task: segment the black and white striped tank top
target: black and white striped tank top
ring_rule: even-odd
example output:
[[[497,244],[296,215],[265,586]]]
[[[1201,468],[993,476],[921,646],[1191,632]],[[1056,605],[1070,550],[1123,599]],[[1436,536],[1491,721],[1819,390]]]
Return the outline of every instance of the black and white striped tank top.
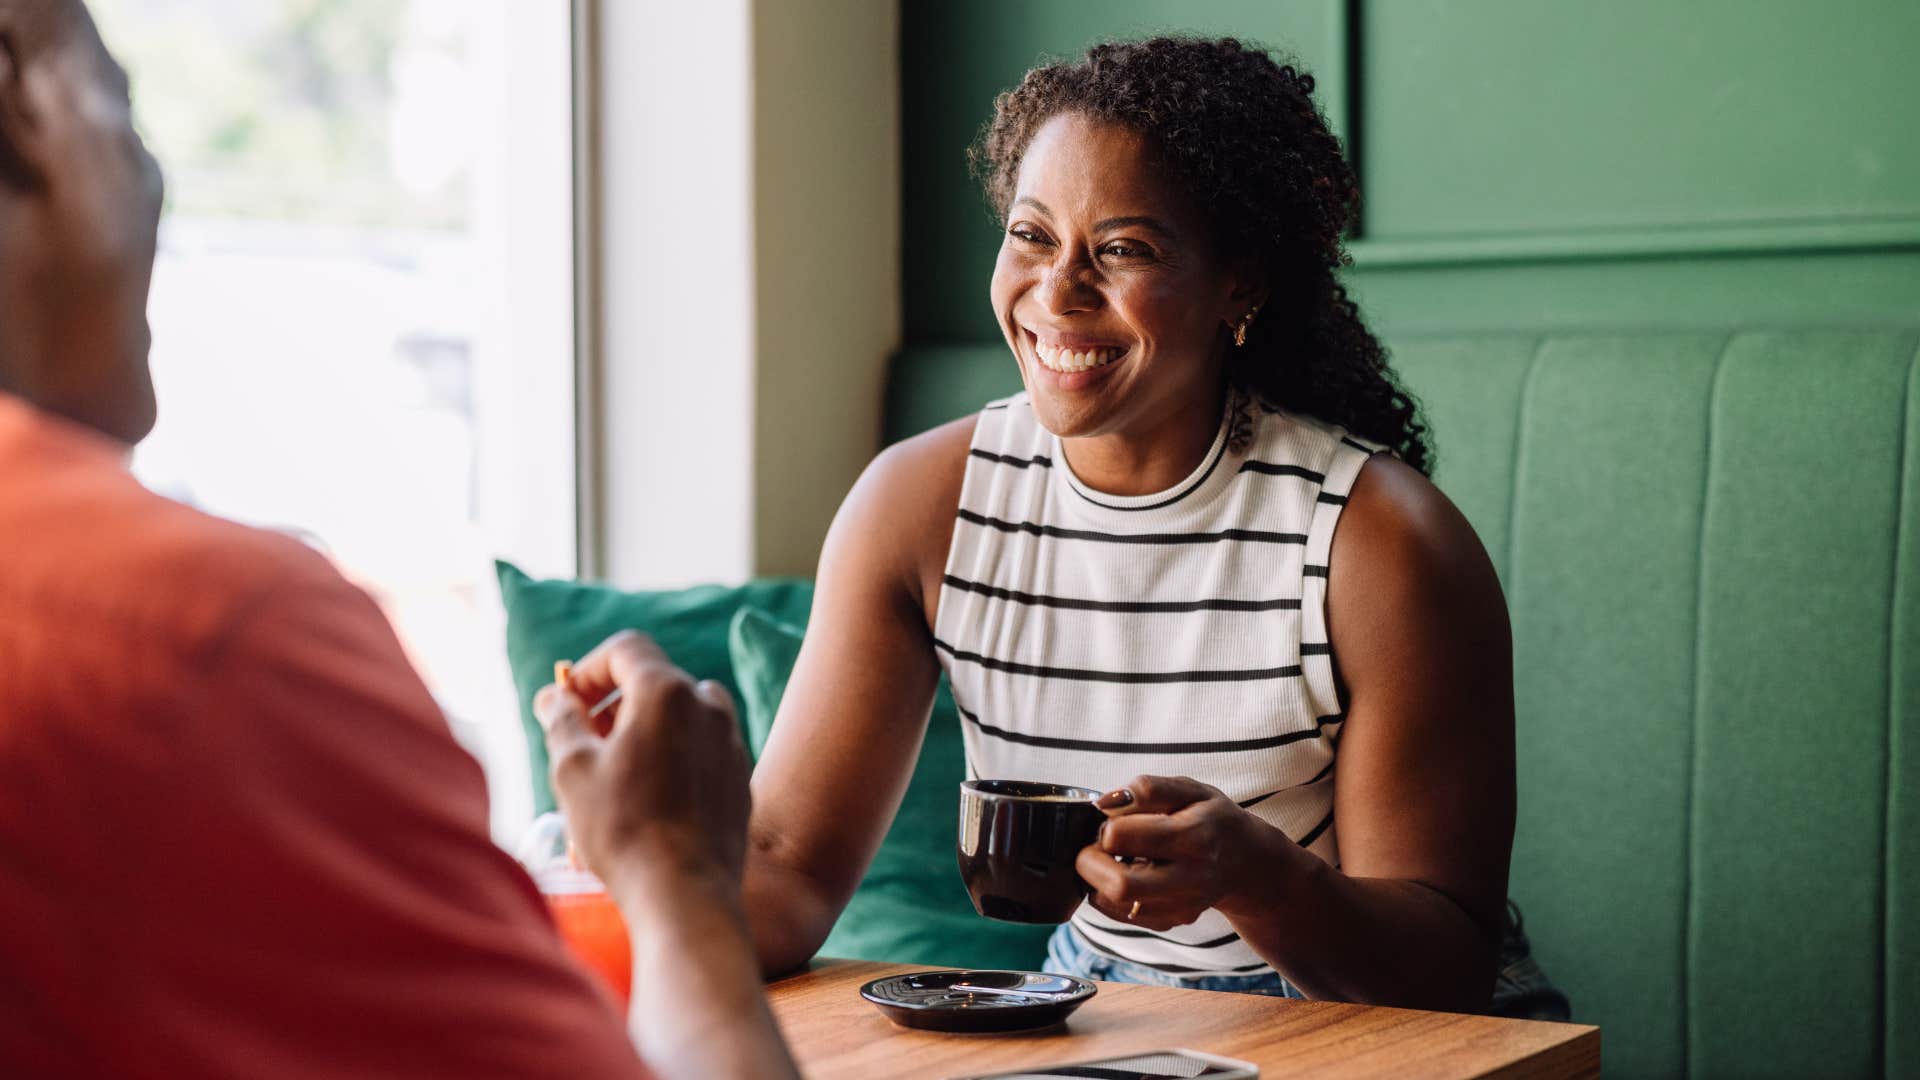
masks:
[[[1194,473],[1163,493],[1121,498],[1089,489],[1070,472],[1058,438],[1039,425],[1024,393],[984,407],[974,434],[936,618],[935,645],[960,707],[971,776],[1046,781],[1109,790],[1141,774],[1186,775],[1211,784],[1330,863],[1339,863],[1333,819],[1333,762],[1341,720],[1326,627],[1327,565],[1336,522],[1362,466],[1379,448],[1311,418],[1253,407],[1251,441],[1241,453],[1230,450],[1226,422]],[[1117,958],[1184,975],[1252,974],[1271,970],[1216,910],[1168,933],[1149,932],[1082,906],[1073,921],[1093,946]]]

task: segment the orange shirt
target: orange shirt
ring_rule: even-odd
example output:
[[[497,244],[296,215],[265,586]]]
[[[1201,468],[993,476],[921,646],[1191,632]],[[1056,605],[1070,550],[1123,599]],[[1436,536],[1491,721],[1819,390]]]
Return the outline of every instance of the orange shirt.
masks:
[[[0,393],[0,855],[0,1075],[125,1077],[622,1076],[642,1074],[615,1004],[566,953],[529,878],[489,840],[482,772],[458,745],[377,608],[316,554],[294,540],[221,521],[145,491],[125,470],[118,446]]]

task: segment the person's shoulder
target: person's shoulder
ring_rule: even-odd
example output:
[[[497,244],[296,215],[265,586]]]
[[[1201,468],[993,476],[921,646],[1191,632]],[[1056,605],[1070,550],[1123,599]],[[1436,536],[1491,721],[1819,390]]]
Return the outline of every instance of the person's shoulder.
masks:
[[[0,585],[27,608],[44,607],[89,624],[93,632],[111,634],[115,629],[189,653],[213,645],[268,594],[290,587],[311,592],[350,588],[320,553],[293,537],[236,523],[151,491],[113,458],[85,452],[63,453],[58,441],[5,465],[7,497],[0,501]]]
[[[943,567],[966,472],[967,460],[979,413],[948,422],[885,448],[871,461],[842,503],[822,554],[821,575],[840,581],[843,570],[858,566],[860,574],[886,581],[921,602]]]
[[[1392,591],[1412,590],[1460,600],[1501,601],[1500,586],[1488,554],[1468,519],[1429,477],[1389,453],[1375,453],[1362,468],[1353,485],[1335,533],[1330,579],[1335,587],[1351,581]]]
[[[290,591],[330,592],[349,587],[325,556],[308,543],[290,533],[244,525],[149,491],[144,497],[129,494],[127,519],[142,521],[139,537],[121,549],[121,564],[127,576],[154,583],[169,592],[193,593],[230,615],[239,614],[271,593]]]
[[[964,482],[969,451],[979,418],[977,414],[960,418],[888,446],[870,462],[848,499],[850,507],[877,520],[890,520],[919,532],[927,526],[950,524]]]
[[[861,483],[881,489],[888,497],[907,503],[926,502],[943,505],[950,511],[957,503],[970,449],[981,416],[976,413],[938,426],[888,446],[868,466]]]
[[[1446,560],[1485,557],[1484,548],[1464,515],[1432,480],[1391,453],[1375,453],[1368,459],[1355,480],[1342,515],[1339,534],[1428,560]]]
[[[237,650],[262,656],[306,642],[321,652],[373,653],[389,632],[366,596],[344,580],[320,554],[296,539],[230,522],[146,489],[126,467],[123,451],[48,421],[22,422],[18,412],[0,419],[0,597],[9,615],[0,629],[0,653],[10,657],[16,699],[53,717],[74,706],[74,686],[84,686],[92,708],[139,720],[146,729],[179,743],[201,727],[198,703],[214,683],[209,673],[231,671]],[[126,731],[125,725],[103,724],[92,730],[105,739]]]
[[[224,518],[192,505],[152,492],[147,517],[153,532],[148,545],[128,548],[134,559],[167,565],[193,577],[195,583],[222,593],[230,590],[217,585],[216,579],[225,576],[235,579],[233,591],[243,594],[265,582],[288,582],[305,585],[330,585],[343,581],[323,553],[296,531],[248,525]]]

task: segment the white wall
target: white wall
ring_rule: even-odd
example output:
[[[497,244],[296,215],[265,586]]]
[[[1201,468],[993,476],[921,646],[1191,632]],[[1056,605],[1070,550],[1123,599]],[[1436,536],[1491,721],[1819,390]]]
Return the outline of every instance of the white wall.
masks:
[[[900,140],[897,3],[887,0],[760,0],[754,7],[755,188],[757,325],[753,526],[755,571],[759,573],[813,574],[820,544],[839,502],[878,447],[887,357],[900,345]]]
[[[583,419],[588,423],[584,569],[628,587],[663,587],[767,573],[811,573],[822,536],[840,499],[877,447],[885,360],[899,342],[899,159],[897,7],[891,0],[713,0],[681,5],[624,0],[579,0],[590,27],[592,136],[586,162],[593,189],[582,235],[593,273]]]
[[[751,537],[754,325],[750,0],[702,0],[697,4],[594,0],[595,120],[596,218],[585,231],[597,273],[595,363],[586,416],[596,428],[595,496],[599,570],[609,580],[633,588],[738,579],[751,571]]]

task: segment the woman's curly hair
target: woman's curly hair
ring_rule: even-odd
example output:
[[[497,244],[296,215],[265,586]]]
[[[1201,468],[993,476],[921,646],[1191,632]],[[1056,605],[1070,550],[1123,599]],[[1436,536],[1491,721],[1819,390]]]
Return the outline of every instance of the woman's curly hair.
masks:
[[[1346,261],[1341,239],[1359,206],[1357,179],[1312,98],[1314,78],[1232,38],[1156,37],[1148,40],[1097,44],[1082,59],[1040,65],[996,99],[993,116],[968,156],[1002,222],[1013,199],[1020,162],[1037,129],[1059,113],[1076,113],[1145,135],[1178,185],[1192,196],[1230,257],[1253,256],[1267,272],[1270,297],[1249,330],[1244,346],[1230,351],[1229,378],[1258,399],[1321,419],[1394,449],[1408,465],[1430,474],[1432,454],[1416,401],[1397,384],[1381,344],[1366,327],[1335,273]]]

